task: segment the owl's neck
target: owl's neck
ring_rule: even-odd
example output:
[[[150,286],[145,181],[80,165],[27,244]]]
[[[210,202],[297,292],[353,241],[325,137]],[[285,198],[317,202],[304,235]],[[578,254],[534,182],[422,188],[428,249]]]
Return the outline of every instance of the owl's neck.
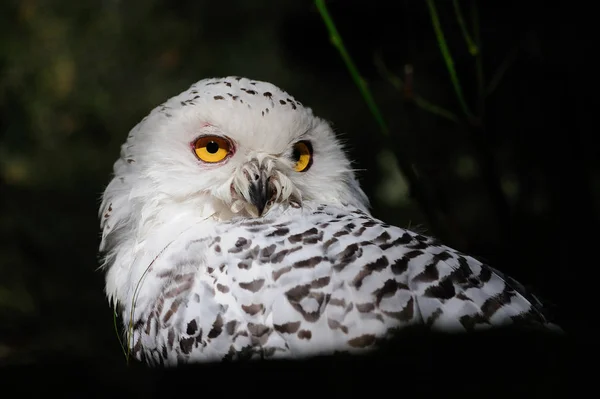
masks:
[[[191,227],[204,223],[215,223],[211,216],[215,213],[215,209],[206,198],[199,197],[176,201],[168,199],[158,199],[146,201],[143,206],[137,207],[131,203],[130,212],[127,218],[122,220],[118,228],[111,232],[109,253],[107,254],[105,266],[108,270],[106,276],[106,292],[110,299],[122,304],[130,302],[132,293],[130,289],[148,267],[149,260],[155,257],[180,235]]]

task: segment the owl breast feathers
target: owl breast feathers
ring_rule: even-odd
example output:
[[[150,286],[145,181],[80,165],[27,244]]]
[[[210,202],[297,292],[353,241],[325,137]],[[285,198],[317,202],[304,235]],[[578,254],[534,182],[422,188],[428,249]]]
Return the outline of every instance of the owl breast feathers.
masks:
[[[516,281],[472,258],[423,235],[383,223],[369,215],[367,199],[356,180],[351,165],[329,125],[283,91],[268,83],[233,77],[204,80],[158,107],[132,130],[115,165],[115,175],[104,194],[100,211],[107,295],[119,309],[124,322],[124,340],[134,357],[154,366],[245,358],[297,358],[341,352],[359,353],[369,351],[405,327],[422,325],[438,331],[465,332],[506,325],[521,325],[561,331],[544,316],[541,304]]]

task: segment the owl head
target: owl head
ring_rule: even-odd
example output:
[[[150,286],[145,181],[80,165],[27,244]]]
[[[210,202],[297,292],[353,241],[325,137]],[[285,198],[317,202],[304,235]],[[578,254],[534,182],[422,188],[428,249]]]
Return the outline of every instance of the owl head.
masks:
[[[267,216],[273,208],[298,207],[319,204],[352,205],[364,210],[368,207],[368,199],[358,184],[349,160],[329,124],[318,117],[287,93],[272,84],[238,77],[226,77],[201,80],[156,108],[131,130],[114,166],[114,176],[104,193],[100,210],[101,226],[103,230],[101,250],[108,251],[125,238],[141,237],[161,225],[178,220],[192,221],[203,218],[228,220],[236,216],[252,218]]]

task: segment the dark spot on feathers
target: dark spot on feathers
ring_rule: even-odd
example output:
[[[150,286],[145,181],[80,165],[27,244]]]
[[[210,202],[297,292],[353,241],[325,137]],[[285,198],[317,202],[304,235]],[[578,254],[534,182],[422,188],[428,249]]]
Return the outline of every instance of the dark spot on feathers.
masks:
[[[297,286],[287,291],[285,294],[290,304],[297,311],[303,316],[306,321],[310,322],[314,322],[318,320],[320,316],[320,314],[323,304],[328,302],[331,294],[326,294],[319,292],[310,292],[310,285],[303,285],[301,286]],[[306,311],[301,304],[301,301],[307,296],[317,302],[317,309],[313,311]]]
[[[479,279],[483,282],[487,282],[491,279],[492,273],[492,271],[487,267],[484,265],[481,266],[481,271],[479,275]]]
[[[273,254],[276,248],[276,246],[275,244],[271,244],[270,246],[264,248],[260,251],[260,255],[259,255],[261,259],[264,259],[264,261],[268,260]]]
[[[318,230],[314,227],[308,230],[307,230],[302,233],[292,235],[287,239],[292,243],[296,243],[302,241],[302,239],[306,236],[308,236],[318,234]]]
[[[284,100],[279,100],[279,102],[281,105],[285,105],[286,103],[286,101]]]
[[[181,299],[177,299],[173,301],[173,302],[163,318],[163,323],[167,323],[173,315],[177,310],[181,302]]]
[[[173,328],[170,328],[168,332],[167,339],[167,344],[169,349],[172,349],[173,347],[175,335],[174,330]]]
[[[248,330],[253,336],[260,337],[270,332],[270,328],[263,324],[249,323],[248,324]]]
[[[241,261],[237,263],[238,268],[248,270],[250,269],[252,265],[252,261],[250,260],[243,260],[245,261]]]
[[[331,238],[323,244],[323,248],[326,252],[330,246],[339,241],[335,238]]]
[[[341,230],[333,234],[333,237],[340,237],[344,235],[350,234],[350,231],[346,230]]]
[[[374,310],[375,309],[375,305],[372,303],[366,303],[362,304],[356,304],[356,307],[359,312],[364,313],[370,312]]]
[[[382,250],[386,250],[392,247],[398,246],[405,245],[409,244],[413,240],[412,236],[408,233],[405,233],[400,237],[391,242],[384,243],[379,245]]]
[[[424,296],[436,298],[445,300],[454,297],[456,293],[454,286],[450,278],[445,278],[436,285],[428,287],[424,292]]]
[[[195,338],[193,337],[190,337],[186,338],[182,338],[180,341],[180,346],[181,350],[184,354],[188,354],[191,352]]]
[[[506,304],[510,303],[512,295],[504,291],[496,295],[487,299],[481,306],[481,310],[484,316],[488,319],[493,316],[495,312]]]
[[[458,263],[458,267],[451,272],[450,276],[452,279],[452,281],[458,284],[463,285],[467,284],[469,277],[472,273],[465,258],[460,255],[457,259]]]
[[[274,231],[268,234],[267,237],[282,236],[287,235],[289,232],[289,228],[285,227],[280,227],[282,228],[278,228]]]
[[[224,293],[228,293],[230,291],[229,287],[226,286],[219,283],[217,283],[217,288],[220,292]]]
[[[298,321],[296,322],[290,322],[279,325],[275,324],[274,327],[275,330],[280,333],[287,333],[292,334],[297,332],[301,324],[302,323]]]
[[[196,320],[192,320],[187,324],[187,328],[186,331],[187,335],[194,335],[198,329],[198,328]]]
[[[301,249],[303,247],[299,246],[293,248],[289,250],[288,249],[284,249],[274,254],[271,258],[271,263],[280,263],[287,255],[297,251]]]
[[[389,265],[387,257],[383,256],[373,262],[369,263],[365,265],[354,279],[353,283],[355,287],[360,288],[364,279],[365,278],[370,275],[375,271],[380,271]]]
[[[320,288],[324,287],[328,285],[330,281],[330,277],[328,276],[327,276],[311,281],[311,288]]]
[[[292,268],[291,266],[287,266],[275,271],[273,271],[272,276],[273,280],[276,281],[284,274],[287,273],[292,270]]]
[[[258,313],[263,310],[264,306],[261,304],[253,304],[251,305],[243,305],[241,306],[245,313],[249,314],[250,315],[254,315]]]
[[[410,321],[414,316],[414,299],[412,296],[407,302],[406,306],[399,312],[395,312],[383,311],[384,314],[390,317],[392,317],[400,321],[405,321],[403,322]]]
[[[464,315],[459,318],[460,323],[464,326],[467,331],[472,331],[476,325],[481,324],[489,324],[489,323],[485,318],[484,316],[478,313],[477,314],[471,315]]]
[[[333,298],[329,301],[329,305],[335,306],[346,307],[346,303],[344,299]]]
[[[436,309],[425,322],[427,326],[431,326],[439,317],[443,312],[441,308]]]
[[[222,332],[223,326],[223,320],[220,314],[216,316],[216,319],[214,323],[213,322],[212,328],[208,334],[208,338],[215,338],[219,336]]]
[[[448,251],[443,251],[433,256],[434,260],[439,261],[444,261],[453,257],[452,256]]]
[[[225,329],[228,335],[232,335],[235,333],[238,323],[237,321],[233,320],[232,320],[225,324]]]
[[[384,243],[391,239],[391,237],[388,232],[384,232],[372,241],[374,241],[374,243],[379,244]]]
[[[288,290],[285,294],[286,296],[290,302],[300,302],[303,298],[307,296],[310,291],[309,289],[309,285],[300,285]]]
[[[193,285],[193,281],[189,281],[182,284],[171,289],[165,293],[164,292],[164,297],[167,298],[172,298],[177,296],[183,293],[188,291],[192,286]]]
[[[259,279],[255,280],[251,281],[253,282],[245,283],[239,283],[239,286],[243,289],[247,290],[254,293],[259,291],[262,287],[264,284],[265,280],[263,279]]]
[[[456,294],[456,298],[464,301],[468,301],[472,302],[472,301],[464,292],[460,292]]]
[[[373,292],[376,298],[376,303],[378,307],[381,301],[385,297],[390,297],[394,295],[399,288],[403,288],[408,289],[408,287],[392,279],[388,279],[381,288],[378,289]]]
[[[152,321],[153,320],[155,316],[155,312],[151,312],[149,316],[146,323],[146,327],[145,332],[146,334],[150,334],[151,327]]]
[[[407,270],[408,266],[409,259],[405,257],[401,257],[403,258],[397,259],[391,267],[392,271],[395,275],[399,275],[403,273]]]
[[[272,97],[272,93],[268,92],[264,92],[263,95],[264,96],[269,98]]]
[[[234,248],[229,249],[228,253],[238,253],[245,249],[246,249],[251,245],[252,241],[247,239],[243,237],[239,237],[235,244]]]
[[[364,334],[364,335],[348,340],[348,344],[353,347],[358,348],[364,348],[369,346],[375,343],[376,337],[375,339],[375,335],[369,334]]]
[[[302,244],[306,245],[311,244],[315,244],[318,242],[322,241],[324,233],[322,230],[318,235],[315,235],[306,237],[302,240]]]
[[[300,330],[297,335],[299,339],[303,339],[310,340],[312,336],[312,335],[311,331],[307,330]]]
[[[366,227],[362,226],[359,229],[352,233],[354,235],[352,236],[358,237],[362,235],[366,229]]]
[[[312,268],[319,264],[323,259],[322,257],[318,256],[304,260],[295,262],[293,265],[294,268]]]
[[[339,254],[338,262],[333,266],[336,271],[340,271],[347,265],[355,260],[362,255],[362,249],[355,243],[350,245]]]
[[[328,324],[329,328],[333,330],[340,329],[343,333],[347,334],[348,332],[348,328],[340,323],[340,322],[334,319],[330,318],[328,318]]]
[[[414,277],[413,281],[420,282],[431,282],[437,280],[439,277],[439,272],[437,268],[436,264],[432,263],[427,265],[426,265],[424,270],[421,273]]]
[[[419,250],[412,250],[414,251],[410,251],[403,255],[406,257],[410,259],[416,258],[417,257],[423,254],[423,252]]]

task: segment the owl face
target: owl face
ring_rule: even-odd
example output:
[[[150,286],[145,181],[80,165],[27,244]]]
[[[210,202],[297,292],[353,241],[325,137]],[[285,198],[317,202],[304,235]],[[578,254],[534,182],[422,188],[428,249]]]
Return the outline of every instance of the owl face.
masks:
[[[215,187],[205,189],[212,197],[221,201],[235,213],[242,211],[251,216],[260,216],[275,203],[287,203],[293,206],[299,206],[302,200],[302,191],[297,188],[296,180],[301,184],[302,180],[296,173],[307,173],[313,164],[313,149],[311,140],[302,137],[284,149],[274,147],[271,151],[257,148],[248,143],[237,151],[241,144],[230,136],[225,134],[213,125],[205,125],[206,131],[190,143],[190,147],[197,158],[199,166],[207,175],[211,172],[211,168],[221,168],[220,177]],[[242,154],[232,161],[236,154]],[[223,176],[223,171],[231,172]],[[227,168],[229,162],[233,163]]]
[[[145,203],[164,204],[168,202],[179,204],[202,202],[200,209],[207,209],[222,220],[235,215],[262,217],[276,204],[298,206],[308,201],[323,203],[350,204],[364,208],[368,205],[366,197],[357,183],[349,161],[329,125],[288,94],[270,83],[254,81],[242,78],[205,79],[156,108],[132,130],[122,150],[122,158],[115,166],[115,180],[120,175],[129,175],[130,197],[143,199]]]

